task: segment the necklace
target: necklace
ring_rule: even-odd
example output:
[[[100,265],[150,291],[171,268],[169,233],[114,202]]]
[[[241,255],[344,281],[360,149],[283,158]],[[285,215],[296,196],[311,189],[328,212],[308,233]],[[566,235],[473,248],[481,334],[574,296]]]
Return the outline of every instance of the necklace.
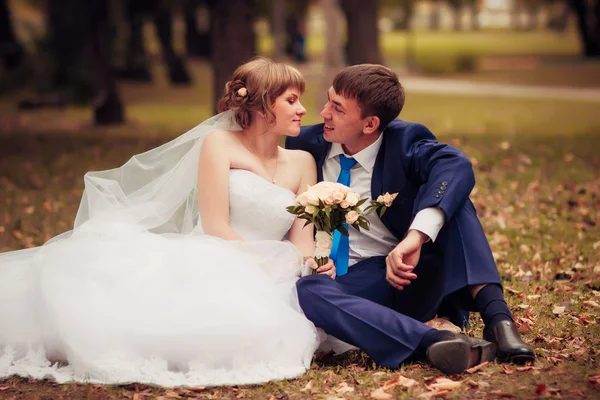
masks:
[[[249,142],[247,142],[247,146],[251,151],[259,160],[265,169],[266,172],[269,173],[269,169],[264,161],[258,154],[254,149]],[[279,151],[277,149],[277,153],[275,157],[275,167],[272,175],[271,176],[271,183],[276,185],[276,181],[275,176],[277,172],[278,164],[278,155]]]

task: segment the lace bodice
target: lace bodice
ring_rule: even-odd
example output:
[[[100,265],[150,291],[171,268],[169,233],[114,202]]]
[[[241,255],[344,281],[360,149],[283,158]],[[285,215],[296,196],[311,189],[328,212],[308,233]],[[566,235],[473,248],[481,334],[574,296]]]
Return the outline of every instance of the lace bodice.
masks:
[[[230,227],[246,240],[282,240],[290,228],[295,217],[286,211],[286,207],[294,204],[295,194],[289,190],[275,185],[252,172],[246,170],[234,169],[229,172]]]

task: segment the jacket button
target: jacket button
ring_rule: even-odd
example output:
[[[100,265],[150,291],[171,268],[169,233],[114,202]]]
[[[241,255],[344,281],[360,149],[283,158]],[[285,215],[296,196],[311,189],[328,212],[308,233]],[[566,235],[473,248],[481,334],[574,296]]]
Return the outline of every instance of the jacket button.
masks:
[[[440,198],[441,196],[442,195],[438,194],[434,197],[436,198]]]
[[[443,186],[447,186],[448,184],[448,182],[446,181],[444,181],[440,184]]]

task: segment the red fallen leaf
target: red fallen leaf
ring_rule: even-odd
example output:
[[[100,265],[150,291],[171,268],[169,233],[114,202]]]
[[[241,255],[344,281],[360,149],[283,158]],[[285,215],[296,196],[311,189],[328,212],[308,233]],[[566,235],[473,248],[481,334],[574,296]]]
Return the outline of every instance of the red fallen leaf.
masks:
[[[600,304],[594,301],[588,300],[589,301],[584,301],[583,304],[584,306],[592,308],[600,308]]]
[[[10,388],[9,386],[1,386],[0,389],[0,391],[2,391],[6,390]]]
[[[544,384],[539,384],[536,389],[535,394],[539,396],[540,395],[544,392],[546,391],[546,385]]]
[[[378,388],[370,393],[370,397],[373,399],[378,400],[390,400],[395,398],[391,395],[385,392],[383,388]]]
[[[387,391],[398,385],[408,388],[412,387],[418,384],[417,381],[413,380],[414,379],[407,378],[401,375],[398,375],[397,377],[385,383],[383,387],[384,390]]]
[[[133,400],[139,400],[144,399],[142,398],[146,395],[143,393],[135,393],[133,396]]]
[[[171,391],[169,392],[167,392],[164,397],[169,398],[179,398],[180,396],[177,392]]]
[[[589,378],[588,379],[589,382],[597,384],[600,384],[600,373],[599,375],[593,376]]]
[[[576,396],[580,396],[582,397],[586,395],[580,390],[578,389],[573,389],[569,391],[570,393],[576,395]]]
[[[474,373],[478,371],[490,363],[487,360],[486,362],[479,364],[473,367],[466,370],[464,371],[467,373]]]
[[[513,372],[515,371],[511,368],[505,365],[503,365],[502,368],[504,372],[508,375],[515,373]]]
[[[469,386],[473,388],[476,388],[480,386],[476,383],[477,382],[472,381],[466,381],[465,383]]]
[[[44,200],[43,206],[42,206],[45,210],[49,212],[53,212],[52,206],[48,200],[46,200],[45,202]]]

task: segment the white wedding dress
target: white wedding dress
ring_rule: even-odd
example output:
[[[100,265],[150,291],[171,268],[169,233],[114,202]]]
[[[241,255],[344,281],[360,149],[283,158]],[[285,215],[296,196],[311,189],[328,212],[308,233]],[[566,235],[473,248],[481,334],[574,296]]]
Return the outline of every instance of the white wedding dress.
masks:
[[[101,213],[85,219],[71,233],[39,248],[0,254],[0,378],[15,374],[37,378],[51,377],[60,383],[70,381],[105,383],[139,382],[167,386],[198,386],[259,383],[271,380],[297,377],[309,368],[313,354],[319,343],[316,328],[303,314],[298,304],[295,285],[302,269],[302,256],[292,244],[283,240],[294,219],[284,208],[294,203],[295,193],[268,182],[250,171],[232,169],[229,175],[230,225],[245,241],[229,241],[203,234],[199,225],[184,233],[148,229],[144,219],[113,218]]]

